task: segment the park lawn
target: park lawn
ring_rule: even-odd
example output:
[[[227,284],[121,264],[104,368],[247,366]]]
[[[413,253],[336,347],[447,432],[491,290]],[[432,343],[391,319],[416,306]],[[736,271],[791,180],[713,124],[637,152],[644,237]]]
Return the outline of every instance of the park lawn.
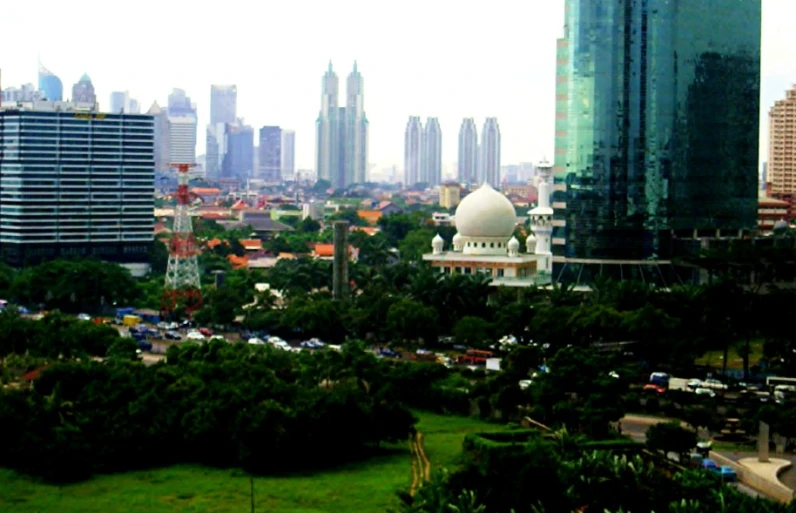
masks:
[[[723,350],[715,350],[709,351],[694,361],[698,365],[703,365],[718,369],[723,367]],[[758,365],[763,355],[763,348],[764,342],[761,340],[753,340],[750,344],[750,367]],[[743,359],[739,356],[736,345],[729,347],[727,369],[743,369]]]
[[[189,513],[237,513],[250,510],[250,481],[248,476],[239,470],[221,469],[186,465],[145,471],[97,476],[85,482],[60,487],[42,484],[7,470],[0,469],[0,511],[19,513]],[[273,513],[331,513],[336,512],[383,513],[396,503],[396,492],[408,489],[412,479],[408,444],[395,444],[390,452],[361,463],[352,463],[330,471],[283,477],[254,477],[255,511]],[[433,467],[454,466],[461,450],[462,441],[466,433],[506,429],[474,419],[415,412],[420,421],[417,427],[424,435],[424,447]]]

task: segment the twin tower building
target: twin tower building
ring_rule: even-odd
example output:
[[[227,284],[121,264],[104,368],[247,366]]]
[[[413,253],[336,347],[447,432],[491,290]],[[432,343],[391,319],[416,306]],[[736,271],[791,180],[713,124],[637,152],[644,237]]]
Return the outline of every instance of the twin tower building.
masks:
[[[346,82],[345,105],[339,104],[339,80],[330,62],[327,70],[322,79],[321,109],[316,124],[316,166],[318,179],[328,180],[333,188],[345,188],[352,184],[365,183],[368,178],[368,121],[364,108],[364,82],[355,62]],[[487,118],[483,126],[482,137],[480,143],[474,118],[464,118],[460,130],[459,139],[457,176],[460,182],[468,184],[485,183],[498,185],[500,178],[500,131],[496,118]],[[407,125],[405,134],[404,185],[410,187],[419,184],[434,186],[440,184],[442,175],[442,134],[438,119],[430,116],[424,125],[419,116],[411,116]]]

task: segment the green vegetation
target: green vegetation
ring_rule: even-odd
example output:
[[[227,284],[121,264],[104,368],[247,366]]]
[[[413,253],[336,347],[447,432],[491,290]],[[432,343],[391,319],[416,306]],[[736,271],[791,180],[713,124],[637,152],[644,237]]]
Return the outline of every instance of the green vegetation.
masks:
[[[8,470],[0,470],[0,511],[13,511],[17,513],[36,513],[46,511],[58,511],[62,513],[170,513],[176,510],[200,513],[220,513],[248,511],[250,500],[250,483],[248,475],[241,471],[182,465],[166,468],[107,475],[98,475],[85,482],[60,486],[43,484]],[[366,461],[346,464],[333,470],[276,477],[254,477],[256,511],[274,513],[332,513],[343,512],[384,513],[388,508],[397,506],[396,492],[408,489],[411,479],[409,455],[407,442],[385,445],[385,452]],[[453,467],[460,458],[463,439],[467,433],[501,428],[475,419],[416,412],[419,419],[417,429],[425,434],[425,450],[433,466]]]
[[[723,350],[713,350],[707,352],[703,355],[695,360],[695,364],[707,366],[715,369],[719,369],[723,368],[724,362],[724,355]],[[750,343],[749,363],[750,367],[755,367],[759,365],[764,356],[764,340],[760,339],[756,339]],[[732,345],[728,350],[727,368],[739,370],[743,369],[744,360],[739,352],[743,349]]]

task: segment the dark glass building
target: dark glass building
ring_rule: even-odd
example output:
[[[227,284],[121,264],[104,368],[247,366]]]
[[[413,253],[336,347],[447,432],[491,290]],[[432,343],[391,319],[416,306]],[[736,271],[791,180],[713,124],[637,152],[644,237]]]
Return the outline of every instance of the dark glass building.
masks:
[[[242,183],[253,176],[254,154],[254,132],[252,127],[238,123],[233,124],[226,124],[226,149],[222,162],[221,177],[228,179],[236,179]]]
[[[281,173],[282,169],[282,129],[278,126],[263,126],[259,132],[259,168],[258,173],[260,178],[270,183],[281,183],[282,179]]]
[[[23,108],[0,109],[0,258],[13,266],[24,266],[55,258],[93,257],[125,264],[148,265],[153,238],[154,181],[153,116],[109,114],[73,110],[71,104],[59,102],[38,102],[36,110]]]
[[[553,200],[555,211],[554,253],[560,279],[569,280],[575,268],[580,275],[585,267],[597,265],[600,271],[586,268],[586,274],[604,273],[604,263],[667,261],[692,244],[683,241],[706,235],[733,235],[756,226],[761,26],[761,0],[567,0],[565,35],[558,43],[557,62],[555,181]],[[622,269],[606,271],[625,278]]]

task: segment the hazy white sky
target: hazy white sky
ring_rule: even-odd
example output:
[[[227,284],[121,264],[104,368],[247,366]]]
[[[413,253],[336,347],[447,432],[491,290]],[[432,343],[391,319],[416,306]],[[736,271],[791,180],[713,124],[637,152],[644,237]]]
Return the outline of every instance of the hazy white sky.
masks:
[[[497,116],[501,128],[503,164],[553,157],[555,41],[563,29],[563,0],[494,0],[489,3],[445,0],[341,0],[330,2],[322,0],[191,2],[180,0],[140,0],[133,2],[86,0],[74,5],[55,0],[37,0],[34,7],[24,2],[5,2],[0,12],[0,59],[3,87],[36,81],[37,57],[63,80],[66,94],[84,71],[91,76],[101,103],[107,108],[111,91],[128,89],[146,111],[154,99],[163,105],[172,86],[184,88],[199,107],[199,153],[204,151],[204,127],[208,119],[210,83],[238,84],[238,114],[256,127],[273,124],[296,130],[298,168],[314,168],[314,124],[320,105],[320,81],[330,58],[343,84],[355,58],[365,80],[365,107],[370,123],[370,161],[380,167],[403,164],[403,133],[409,115],[439,116],[443,134],[443,163],[455,162],[459,123],[463,117],[475,117],[480,132],[484,116]],[[768,108],[796,79],[796,2],[792,0],[763,0],[762,121]],[[767,124],[761,123],[763,143]]]

